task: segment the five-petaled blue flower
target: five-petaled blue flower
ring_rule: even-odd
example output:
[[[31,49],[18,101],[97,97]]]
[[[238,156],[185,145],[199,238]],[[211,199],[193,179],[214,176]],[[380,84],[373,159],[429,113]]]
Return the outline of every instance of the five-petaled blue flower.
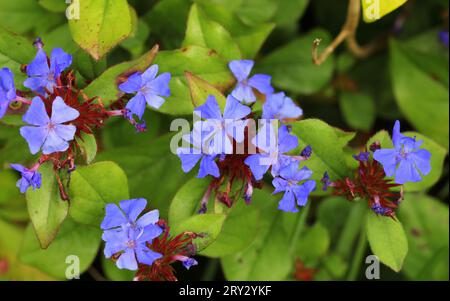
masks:
[[[38,189],[41,187],[41,175],[37,170],[38,166],[37,164],[35,168],[29,169],[19,164],[10,164],[10,167],[21,173],[21,179],[19,179],[16,185],[20,190],[21,193],[25,193],[27,189],[31,186],[33,190]]]
[[[2,68],[0,71],[0,120],[4,116],[7,110],[10,103],[15,100],[16,96],[16,91],[14,83],[14,79],[13,74],[9,68]]]
[[[217,178],[220,176],[220,172],[215,160],[217,156],[216,154],[212,154],[202,153],[202,138],[201,129],[195,128],[192,133],[187,135],[183,136],[183,140],[188,142],[193,146],[189,147],[181,147],[177,149],[177,154],[181,161],[182,165],[182,170],[186,173],[193,169],[200,160],[200,166],[197,178],[202,178],[208,175],[211,175]]]
[[[294,149],[298,146],[298,140],[296,136],[291,135],[285,125],[281,125],[278,130],[278,136],[276,136],[274,126],[268,121],[263,123],[263,125],[256,136],[252,139],[252,143],[261,150],[265,152],[263,153],[253,154],[246,158],[245,164],[249,166],[256,180],[261,180],[263,176],[271,166],[271,172],[272,176],[277,176],[282,167],[289,164],[293,159],[289,156],[283,154]]]
[[[76,132],[76,127],[73,125],[62,124],[74,120],[80,115],[78,111],[66,105],[61,97],[57,96],[52,103],[52,108],[51,119],[48,115],[44,103],[39,96],[34,98],[27,112],[23,117],[23,121],[34,126],[25,126],[20,128],[20,134],[25,138],[28,143],[31,153],[35,154],[42,148],[43,154],[50,154],[56,152],[61,152],[67,150],[69,146],[69,141],[73,140]]]
[[[306,166],[299,170],[299,163],[294,161],[282,169],[281,168],[279,177],[275,177],[272,183],[275,188],[273,195],[284,191],[284,195],[279,204],[278,209],[288,212],[298,212],[297,205],[301,207],[306,205],[309,194],[314,190],[315,190],[316,184],[314,180],[306,180],[311,177],[312,173]],[[299,182],[304,181],[303,184]]]
[[[426,175],[430,172],[431,168],[430,162],[431,154],[427,149],[419,149],[423,142],[422,140],[418,141],[414,138],[405,136],[400,133],[400,122],[396,120],[393,130],[392,139],[394,147],[393,149],[379,149],[374,152],[374,159],[381,163],[387,176],[391,177],[395,175],[395,182],[398,184],[403,184],[407,182],[417,182],[422,180],[420,173]]]
[[[52,50],[49,63],[44,49],[39,49],[35,58],[26,68],[26,72],[28,76],[24,83],[24,86],[43,95],[46,95],[46,89],[52,94],[54,89],[58,84],[57,79],[64,70],[72,64],[72,56],[66,53],[60,48],[56,48]]]
[[[198,107],[193,112],[200,117],[205,119],[205,121],[197,121],[193,126],[201,128],[202,138],[202,151],[207,154],[229,154],[233,153],[233,144],[232,137],[238,143],[244,142],[244,136],[245,128],[247,124],[247,120],[241,120],[251,113],[251,109],[248,107],[238,102],[233,96],[229,95],[227,98],[223,116],[222,115],[221,110],[214,96],[210,94],[204,104]]]
[[[275,91],[271,85],[271,76],[262,74],[256,74],[249,78],[248,78],[253,67],[254,63],[252,60],[236,60],[229,63],[229,67],[238,82],[235,88],[232,92],[231,95],[238,100],[244,103],[252,103],[256,101],[256,97],[253,91],[253,88],[266,95],[273,93]]]
[[[164,97],[170,97],[170,92],[169,83],[171,78],[171,74],[167,72],[157,76],[158,70],[158,65],[153,65],[144,72],[142,74],[138,72],[133,74],[123,83],[118,86],[120,90],[126,93],[133,93],[137,92],[135,96],[127,103],[126,108],[133,114],[137,116],[141,120],[147,104],[158,110],[165,101]]]
[[[300,117],[303,113],[302,109],[295,104],[292,99],[286,96],[283,91],[275,94],[268,95],[265,102],[263,106],[263,110],[262,119],[277,119],[281,120],[291,118],[296,118]]]
[[[152,265],[154,261],[162,257],[160,253],[155,252],[148,248],[147,243],[151,243],[153,239],[161,235],[163,230],[156,224],[159,219],[159,210],[153,210],[145,214],[138,218],[148,203],[144,198],[119,201],[121,205],[111,204],[106,205],[106,214],[101,226],[104,231],[102,239],[106,242],[104,252],[106,258],[110,258],[115,254],[121,253],[116,263],[120,269],[138,270],[138,263]]]

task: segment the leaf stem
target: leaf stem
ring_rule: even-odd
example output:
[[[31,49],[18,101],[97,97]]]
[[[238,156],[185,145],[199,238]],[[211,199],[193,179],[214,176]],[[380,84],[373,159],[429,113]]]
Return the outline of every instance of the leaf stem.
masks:
[[[294,254],[297,244],[298,239],[299,239],[305,225],[311,205],[305,206],[303,212],[300,213],[298,219],[296,226],[291,236],[290,240],[291,242],[288,255],[289,254],[291,258]]]
[[[364,226],[360,228],[360,233],[356,250],[354,257],[353,257],[349,272],[347,278],[347,280],[354,281],[358,275],[363,259],[363,257],[367,248],[367,240],[366,227]],[[365,218],[366,214],[364,214]]]

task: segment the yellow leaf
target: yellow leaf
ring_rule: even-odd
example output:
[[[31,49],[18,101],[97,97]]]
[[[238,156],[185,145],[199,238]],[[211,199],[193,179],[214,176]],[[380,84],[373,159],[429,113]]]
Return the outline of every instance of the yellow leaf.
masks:
[[[362,0],[363,17],[364,21],[368,23],[374,22],[380,19],[384,16],[393,11],[405,3],[408,0]]]

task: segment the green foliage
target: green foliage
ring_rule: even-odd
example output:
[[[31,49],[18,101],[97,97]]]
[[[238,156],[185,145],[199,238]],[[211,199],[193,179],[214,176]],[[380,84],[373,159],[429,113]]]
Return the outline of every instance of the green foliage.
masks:
[[[28,210],[33,227],[41,247],[44,249],[48,247],[56,237],[60,228],[68,213],[69,205],[68,201],[62,200],[53,168],[52,164],[49,162],[42,165],[39,170],[42,175],[42,185],[40,189],[34,190],[29,189],[26,194],[27,204]]]
[[[402,267],[404,259],[408,251],[408,245],[405,233],[401,223],[398,221],[371,213],[367,217],[367,237],[374,255],[375,255],[379,258],[381,262],[385,264],[398,273]]]
[[[342,93],[339,104],[344,117],[348,125],[357,130],[368,131],[372,128],[376,115],[376,110],[375,105],[373,99],[369,95],[358,93]]]

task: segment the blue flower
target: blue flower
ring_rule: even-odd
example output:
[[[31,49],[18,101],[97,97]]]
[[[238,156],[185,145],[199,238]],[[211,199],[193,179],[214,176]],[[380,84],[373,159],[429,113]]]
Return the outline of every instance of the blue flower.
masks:
[[[316,184],[314,180],[306,180],[311,177],[312,173],[306,166],[299,170],[299,162],[292,162],[292,163],[280,170],[280,177],[275,177],[272,183],[275,188],[273,195],[284,191],[284,195],[279,204],[278,209],[288,212],[298,212],[297,205],[301,207],[306,205],[309,194],[314,190],[315,190]],[[304,182],[300,184],[301,181],[305,181]]]
[[[137,92],[133,98],[132,97],[125,107],[133,114],[137,116],[141,120],[147,104],[158,110],[165,101],[164,97],[169,97],[170,95],[169,83],[171,79],[171,74],[167,72],[157,76],[158,70],[158,65],[154,65],[150,67],[142,74],[138,72],[132,75],[123,83],[118,86],[120,90],[126,93],[133,93]]]
[[[47,90],[51,93],[53,93],[53,89],[58,85],[57,79],[64,70],[72,64],[72,56],[66,53],[60,48],[54,48],[51,53],[50,62],[48,62],[45,50],[39,49],[35,58],[27,67],[26,70],[28,77],[24,82],[24,86],[30,88],[30,89],[39,93],[45,95]]]
[[[370,154],[369,152],[361,152],[357,155],[353,155],[353,158],[358,161],[363,162],[367,162],[369,160]]]
[[[202,137],[202,153],[219,155],[224,153],[229,154],[233,153],[233,138],[238,143],[244,142],[244,132],[247,124],[247,120],[241,120],[251,113],[251,108],[241,104],[231,95],[227,97],[223,117],[218,103],[213,95],[210,95],[204,104],[198,107],[193,112],[200,117],[206,119],[205,121],[197,121],[193,126],[201,129]]]
[[[13,74],[9,68],[2,68],[0,71],[0,120],[4,116],[8,108],[10,103],[15,100],[16,96],[16,90],[14,84],[14,79]]]
[[[217,156],[216,154],[208,154],[202,153],[202,148],[201,135],[199,129],[195,129],[192,133],[183,137],[184,140],[190,143],[193,147],[185,148],[182,147],[177,149],[177,154],[181,161],[182,165],[182,170],[186,173],[193,169],[200,160],[200,165],[199,172],[197,176],[198,178],[202,178],[208,175],[211,175],[217,178],[220,176],[220,172],[215,160]]]
[[[138,218],[147,205],[147,200],[142,199],[121,200],[119,206],[115,204],[108,204],[106,207],[106,215],[100,226],[104,231],[102,239],[106,242],[104,252],[106,258],[110,258],[115,254],[121,252],[120,256],[116,263],[120,269],[138,270],[138,263],[150,265],[156,260],[162,257],[162,255],[148,248],[147,243],[151,243],[153,239],[161,235],[163,230],[156,224],[159,219],[159,210],[154,210],[147,213]]]
[[[449,47],[449,32],[447,31],[439,31],[439,39],[442,44],[447,48]]]
[[[187,259],[182,261],[183,266],[187,269],[189,270],[192,266],[198,265],[198,263],[195,259],[191,258],[188,257]]]
[[[235,89],[232,91],[231,95],[235,98],[241,102],[246,103],[252,103],[256,101],[256,97],[253,91],[253,88],[264,94],[271,94],[274,90],[270,83],[271,81],[271,76],[262,74],[256,74],[249,79],[248,78],[253,67],[254,63],[252,60],[236,60],[230,62],[228,66],[237,80],[238,82]]]
[[[277,119],[281,120],[291,118],[296,118],[300,117],[303,113],[302,109],[295,104],[292,99],[288,97],[282,92],[268,95],[265,102],[263,106],[263,110],[262,119]]]
[[[31,169],[27,169],[27,168],[19,164],[10,164],[10,167],[21,173],[21,179],[19,179],[16,185],[20,190],[21,193],[25,193],[27,189],[31,186],[33,190],[38,189],[41,187],[41,174],[36,170],[39,166],[38,164],[37,166]]]
[[[255,179],[257,180],[261,180],[263,176],[271,166],[271,173],[273,176],[277,176],[280,169],[284,166],[289,164],[293,159],[289,156],[283,154],[294,149],[298,146],[298,138],[290,134],[286,126],[282,125],[278,130],[278,137],[276,137],[274,127],[268,122],[264,122],[263,125],[256,136],[252,139],[252,143],[261,150],[265,152],[263,153],[253,154],[246,158],[245,164],[249,166]]]
[[[62,98],[58,96],[54,100],[52,104],[52,113],[50,119],[48,115],[44,104],[40,97],[33,98],[32,102],[27,112],[23,117],[23,121],[34,126],[27,126],[21,127],[20,131],[21,135],[25,138],[28,143],[31,153],[35,154],[42,148],[43,154],[50,154],[56,152],[61,152],[67,150],[69,146],[68,142],[74,139],[76,128],[74,125],[65,125],[62,124],[74,120],[79,117],[79,112],[65,104]]]
[[[322,190],[325,191],[332,185],[332,183],[330,180],[330,176],[329,178],[328,172],[325,171],[322,178],[321,179],[322,185],[323,183]]]
[[[394,147],[393,149],[379,149],[374,152],[374,159],[382,164],[385,172],[388,177],[395,176],[395,182],[398,184],[403,184],[407,182],[417,182],[422,180],[420,173],[426,176],[431,170],[430,162],[431,154],[427,149],[419,149],[423,142],[422,140],[418,141],[414,138],[405,136],[400,133],[400,122],[396,120],[393,130],[392,139]]]

